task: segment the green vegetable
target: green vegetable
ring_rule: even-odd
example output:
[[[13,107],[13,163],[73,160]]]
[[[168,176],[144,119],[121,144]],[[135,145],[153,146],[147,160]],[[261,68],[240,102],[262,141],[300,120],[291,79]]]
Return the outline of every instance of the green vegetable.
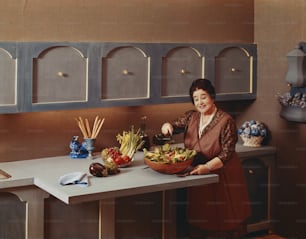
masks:
[[[149,160],[157,162],[165,163],[169,164],[170,163],[175,163],[189,160],[195,156],[196,152],[195,150],[186,149],[177,147],[175,148],[171,148],[170,144],[166,144],[158,148],[157,146],[154,150],[155,151],[149,151],[145,149],[144,150],[143,149],[145,158],[149,159]]]
[[[130,131],[123,131],[122,135],[120,134],[117,135],[117,141],[121,144],[119,149],[122,154],[122,155],[126,155],[132,158],[137,150],[143,146],[144,142],[142,139],[140,129],[138,129],[135,133],[134,127],[132,126]]]

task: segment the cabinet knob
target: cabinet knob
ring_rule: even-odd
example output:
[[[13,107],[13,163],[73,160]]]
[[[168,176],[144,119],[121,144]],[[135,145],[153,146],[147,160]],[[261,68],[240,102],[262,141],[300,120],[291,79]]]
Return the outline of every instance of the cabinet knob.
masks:
[[[230,67],[230,72],[238,72],[241,71],[236,68],[232,67],[231,69]]]
[[[122,72],[123,75],[129,75],[129,71],[126,69],[125,68]]]
[[[180,74],[182,74],[182,75],[187,73],[188,72],[184,69],[180,69]]]
[[[59,72],[56,74],[60,77],[67,77],[69,75],[65,73],[60,71],[61,72]]]

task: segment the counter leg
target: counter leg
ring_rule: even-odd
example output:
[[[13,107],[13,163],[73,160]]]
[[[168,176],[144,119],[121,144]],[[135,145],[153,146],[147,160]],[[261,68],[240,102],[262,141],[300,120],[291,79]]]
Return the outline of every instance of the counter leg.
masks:
[[[12,193],[18,196],[21,201],[26,203],[26,209],[25,228],[26,226],[25,235],[25,239],[40,239],[44,238],[44,199],[50,196],[49,194],[42,190],[38,188],[34,187],[25,187],[23,188],[16,188],[8,190],[8,192]]]
[[[100,200],[99,205],[99,239],[104,239],[115,238],[115,199],[113,198],[109,198],[111,199],[106,199]]]

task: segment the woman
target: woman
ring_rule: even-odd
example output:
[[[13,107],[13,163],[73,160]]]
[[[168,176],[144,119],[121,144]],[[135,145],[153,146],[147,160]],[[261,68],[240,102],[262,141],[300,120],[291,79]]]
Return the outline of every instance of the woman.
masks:
[[[216,184],[189,188],[187,191],[187,218],[190,228],[190,233],[193,238],[205,238],[205,236],[215,236],[228,239],[239,238],[244,234],[245,230],[244,222],[250,215],[250,208],[248,195],[242,168],[240,161],[235,151],[235,145],[238,139],[236,126],[234,121],[229,114],[216,107],[215,102],[215,89],[209,80],[205,79],[197,79],[192,84],[189,91],[192,103],[194,104],[196,110],[186,112],[184,116],[171,123],[163,123],[161,130],[164,135],[172,135],[174,131],[184,131],[184,143],[186,148],[195,149],[198,153],[193,163],[193,167],[190,172],[191,175],[214,173],[219,175],[219,182]]]

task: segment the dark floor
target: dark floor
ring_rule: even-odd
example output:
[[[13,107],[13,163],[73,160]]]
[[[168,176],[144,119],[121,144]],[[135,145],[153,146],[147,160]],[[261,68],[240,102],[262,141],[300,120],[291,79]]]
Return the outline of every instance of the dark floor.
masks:
[[[269,234],[271,233],[263,232],[260,232],[256,233],[251,233],[247,235],[244,239],[285,239],[285,238],[273,233]]]

